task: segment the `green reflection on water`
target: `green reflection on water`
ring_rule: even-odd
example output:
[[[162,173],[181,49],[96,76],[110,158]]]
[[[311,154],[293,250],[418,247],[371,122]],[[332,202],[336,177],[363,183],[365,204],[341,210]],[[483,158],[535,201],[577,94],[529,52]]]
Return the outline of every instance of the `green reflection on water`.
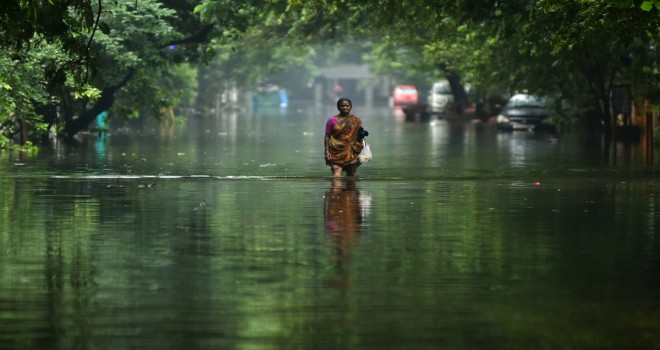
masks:
[[[119,348],[134,347],[185,348],[225,347],[236,348],[483,348],[651,348],[658,345],[658,245],[655,239],[656,189],[648,182],[581,181],[566,185],[549,181],[541,185],[496,181],[400,181],[275,179],[267,180],[179,179],[161,180],[152,188],[139,187],[138,180],[22,179],[3,179],[1,200],[0,317],[3,348]]]

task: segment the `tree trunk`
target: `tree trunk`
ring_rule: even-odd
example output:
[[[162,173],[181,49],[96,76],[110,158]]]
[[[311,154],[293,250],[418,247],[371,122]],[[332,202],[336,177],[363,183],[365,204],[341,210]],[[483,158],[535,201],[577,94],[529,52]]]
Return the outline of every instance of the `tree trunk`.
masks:
[[[90,124],[94,121],[98,114],[110,108],[114,101],[116,92],[125,85],[131,78],[134,71],[131,69],[124,78],[123,80],[116,85],[105,88],[101,91],[101,96],[91,108],[85,111],[76,118],[74,119],[69,116],[65,117],[65,125],[61,135],[65,139],[70,141],[77,133],[88,128]]]
[[[19,123],[20,127],[20,145],[22,146],[26,144],[28,140],[28,130],[27,125],[25,121],[21,119]]]
[[[594,104],[603,124],[603,130],[606,138],[611,137],[612,123],[611,103],[610,102],[611,83],[605,83],[605,72],[597,65],[582,62],[579,66],[588,83],[590,93],[593,98]]]
[[[43,105],[36,105],[35,110],[37,114],[42,116],[43,121],[48,125],[45,132],[39,134],[39,139],[41,142],[45,142],[48,140],[51,127],[57,123],[57,119],[58,115],[57,110],[57,104],[45,104]]]
[[[451,90],[454,97],[454,108],[457,113],[462,114],[466,103],[467,103],[467,94],[463,85],[461,82],[461,77],[459,73],[449,68],[447,64],[442,63],[438,65],[443,71],[450,85]]]

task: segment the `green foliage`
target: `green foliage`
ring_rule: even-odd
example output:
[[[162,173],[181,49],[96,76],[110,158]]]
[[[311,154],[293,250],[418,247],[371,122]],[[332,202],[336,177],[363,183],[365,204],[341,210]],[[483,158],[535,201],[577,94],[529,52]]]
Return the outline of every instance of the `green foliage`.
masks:
[[[644,0],[640,6],[640,10],[641,9],[644,11],[648,12],[652,11],[655,6],[655,9],[660,11],[660,1],[656,0],[646,0],[645,2]]]
[[[169,92],[169,106],[174,107],[192,108],[197,95],[198,86],[197,75],[197,70],[189,64],[185,63],[181,64],[175,65],[170,69],[166,71],[170,74],[161,77],[159,86],[164,90]]]
[[[94,28],[96,14],[98,9],[94,7],[95,3],[90,0],[51,0],[47,1],[33,0],[5,0],[0,8],[0,46],[20,51],[32,45],[34,36],[42,37],[49,42],[59,42],[68,54],[84,58],[88,41],[86,37],[79,36],[78,33],[84,33]]]
[[[12,144],[10,139],[9,139],[4,135],[0,134],[0,150],[5,150],[11,147]]]
[[[0,134],[0,151],[19,152],[32,156],[37,155],[38,151],[39,151],[39,147],[35,145],[30,141],[26,141],[24,145],[17,144],[15,143],[4,135]]]
[[[619,8],[638,8],[646,12],[649,12],[654,10],[660,11],[660,0],[619,0],[615,2]]]
[[[57,123],[61,129],[96,103],[101,97],[102,90],[120,84],[131,70],[145,73],[142,79],[150,83],[140,85],[143,103],[159,88],[163,69],[167,69],[172,61],[181,61],[178,55],[167,51],[167,43],[184,35],[175,31],[168,21],[174,22],[175,10],[164,8],[160,2],[148,0],[104,2],[94,13],[88,1],[64,2],[55,0],[48,3],[36,2],[10,2],[3,10],[7,15],[0,24],[0,75],[2,79],[0,94],[0,133],[10,138],[17,134],[19,121],[25,123],[32,133],[44,132],[48,125],[56,122],[54,118],[64,118]],[[55,104],[62,106],[60,114],[52,114],[45,119],[35,111],[40,106]],[[96,15],[102,15],[98,30],[95,25]]]
[[[131,71],[135,72],[131,80],[116,95],[113,116],[117,117],[134,115],[131,111],[149,111],[151,115],[157,115],[160,107],[176,105],[176,98],[170,89],[162,82],[172,77],[171,68],[176,67],[177,51],[169,49],[168,42],[181,37],[170,22],[175,14],[174,10],[166,8],[157,1],[141,0],[139,2],[123,1],[108,7],[102,18],[109,28],[108,33],[99,33],[92,46],[96,61],[103,69],[92,79],[93,84],[101,88],[116,85]]]
[[[420,50],[411,46],[395,45],[383,41],[379,41],[372,46],[372,50],[364,55],[364,59],[374,72],[386,75],[392,78],[394,84],[413,84],[420,88],[430,83],[440,77],[434,65],[424,61],[422,55],[419,54]]]
[[[274,77],[294,68],[298,68],[308,73],[315,69],[314,62],[317,51],[296,37],[280,36],[276,19],[271,18],[265,23],[251,28],[243,33],[234,33],[229,37],[218,38],[212,41],[212,48],[217,54],[210,61],[207,67],[200,67],[200,95],[205,97],[204,103],[211,103],[212,98],[233,86],[250,89],[271,81]],[[300,84],[305,85],[307,81],[301,81]]]
[[[169,22],[175,14],[173,10],[165,8],[158,2],[153,0],[140,0],[139,2],[123,1],[107,7],[102,18],[109,28],[109,33],[100,33],[96,36],[92,47],[97,64],[103,67],[94,80],[104,84],[111,84],[121,80],[129,69],[144,70],[161,66],[170,60],[175,58],[175,54],[169,51],[168,42],[181,36]]]
[[[179,68],[178,64],[205,56],[204,50],[197,50],[198,44],[205,41],[210,28],[201,26],[198,16],[192,13],[196,2],[187,0],[136,0],[93,3],[87,0],[66,1],[54,0],[47,2],[10,0],[0,11],[0,42],[2,78],[0,101],[0,122],[5,135],[15,134],[16,130],[8,126],[8,119],[30,121],[29,127],[34,131],[46,129],[44,122],[57,124],[60,132],[67,130],[72,123],[82,123],[93,108],[106,109],[116,102],[118,111],[126,113],[112,113],[115,117],[137,115],[143,110],[157,111],[163,106],[190,105],[194,95],[194,71],[189,68]],[[44,119],[34,111],[37,107],[54,103],[60,106],[59,113],[52,113]],[[9,69],[18,62],[20,70]],[[45,52],[45,47],[56,52]]]
[[[36,155],[40,149],[30,141],[26,141],[25,144],[21,145],[14,145],[12,149],[12,150],[22,152],[31,155]]]
[[[479,90],[496,93],[525,90],[533,93],[554,95],[567,102],[577,110],[598,109],[605,121],[609,120],[609,94],[614,85],[624,83],[632,85],[636,96],[650,99],[657,102],[658,70],[657,42],[659,38],[660,18],[655,10],[650,12],[648,2],[628,0],[625,4],[603,0],[583,1],[579,0],[565,1],[548,0],[495,2],[491,1],[431,1],[401,2],[385,0],[367,4],[360,3],[360,11],[369,12],[372,18],[365,22],[367,33],[379,32],[380,43],[374,46],[379,50],[372,61],[383,70],[406,68],[410,75],[436,78],[440,69],[460,72],[464,80]],[[419,54],[406,56],[405,65],[392,52],[407,52]]]
[[[33,39],[30,49],[10,50],[6,48],[0,47],[0,135],[7,140],[17,135],[22,124],[33,132],[43,132],[46,128],[46,124],[36,112],[36,106],[50,104],[55,102],[50,93],[54,88],[56,80],[47,81],[45,74],[66,62],[66,56],[59,45],[46,43],[43,39],[37,36]],[[7,147],[8,143],[4,142],[0,144],[0,148]]]

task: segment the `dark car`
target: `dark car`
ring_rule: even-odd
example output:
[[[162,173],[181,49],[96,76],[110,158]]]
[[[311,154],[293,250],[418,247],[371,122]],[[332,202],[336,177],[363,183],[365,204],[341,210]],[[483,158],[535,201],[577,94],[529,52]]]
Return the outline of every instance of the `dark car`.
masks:
[[[547,98],[526,94],[517,94],[510,98],[497,117],[497,128],[501,130],[535,130],[551,126],[549,118],[548,104],[549,100]]]

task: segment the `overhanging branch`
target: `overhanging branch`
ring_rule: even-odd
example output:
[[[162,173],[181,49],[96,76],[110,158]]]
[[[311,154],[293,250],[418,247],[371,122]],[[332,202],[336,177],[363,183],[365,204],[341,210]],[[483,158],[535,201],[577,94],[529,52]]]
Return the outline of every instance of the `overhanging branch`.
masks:
[[[213,28],[213,25],[206,25],[197,33],[185,38],[173,40],[167,43],[166,46],[187,44],[202,43],[206,41],[209,35]]]

